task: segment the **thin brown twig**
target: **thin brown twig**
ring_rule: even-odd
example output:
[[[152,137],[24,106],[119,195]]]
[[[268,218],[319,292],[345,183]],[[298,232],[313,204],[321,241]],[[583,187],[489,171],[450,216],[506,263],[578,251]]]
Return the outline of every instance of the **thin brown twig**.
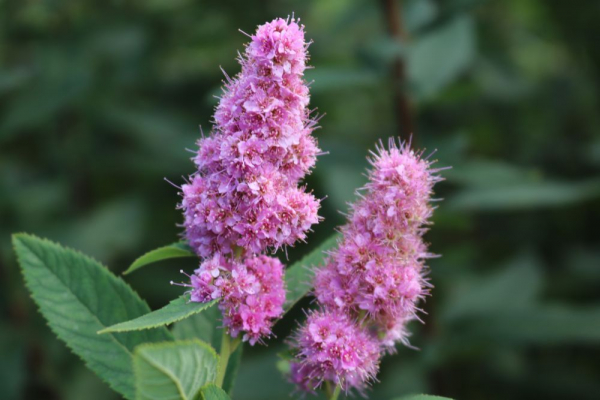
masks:
[[[412,105],[410,99],[407,95],[405,90],[406,82],[406,67],[403,59],[398,55],[393,62],[392,71],[395,110],[398,126],[399,136],[404,140],[415,140],[414,128],[415,128],[412,112]],[[395,41],[401,44],[406,43],[408,37],[403,25],[401,10],[397,0],[380,0],[388,32],[391,38]]]

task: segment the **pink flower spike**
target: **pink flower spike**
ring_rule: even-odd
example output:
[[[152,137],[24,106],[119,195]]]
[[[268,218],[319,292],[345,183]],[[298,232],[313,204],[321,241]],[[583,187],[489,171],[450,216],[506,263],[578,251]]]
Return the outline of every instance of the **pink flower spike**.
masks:
[[[303,27],[294,20],[277,19],[258,27],[240,61],[243,70],[233,79],[227,79],[223,94],[214,114],[214,129],[211,136],[198,141],[199,148],[194,160],[198,170],[182,188],[182,200],[180,207],[184,214],[185,238],[200,257],[208,257],[215,253],[230,254],[237,245],[249,253],[258,254],[269,248],[277,249],[305,239],[307,230],[318,221],[319,201],[298,184],[312,168],[320,151],[312,134],[317,122],[310,117],[308,88],[303,78],[308,56]]]
[[[344,313],[354,318],[361,318],[364,324],[375,330],[388,350],[393,351],[395,342],[408,343],[405,323],[416,318],[418,302],[429,294],[430,285],[426,278],[425,260],[431,257],[423,238],[432,213],[431,199],[434,184],[440,180],[431,166],[432,162],[423,158],[406,144],[398,145],[390,141],[389,149],[385,149],[380,145],[370,161],[373,166],[368,175],[368,182],[361,191],[360,199],[352,205],[347,225],[341,228],[343,236],[337,249],[331,253],[325,267],[317,271],[314,280],[314,290],[316,298],[323,307]]]

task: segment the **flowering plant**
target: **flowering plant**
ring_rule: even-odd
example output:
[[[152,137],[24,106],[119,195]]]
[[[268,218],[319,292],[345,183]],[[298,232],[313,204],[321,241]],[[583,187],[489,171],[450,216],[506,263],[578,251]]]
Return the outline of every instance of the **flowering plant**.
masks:
[[[311,227],[319,222],[319,201],[301,182],[314,166],[320,151],[313,133],[317,122],[309,110],[309,89],[303,77],[308,57],[303,25],[294,19],[277,19],[258,27],[240,58],[241,72],[232,78],[226,75],[226,84],[214,115],[214,128],[210,135],[200,139],[193,159],[196,169],[180,187],[183,232],[181,241],[149,252],[137,259],[125,273],[130,273],[156,261],[177,257],[198,258],[197,267],[183,274],[184,294],[161,309],[154,311],[120,278],[95,261],[75,251],[27,234],[15,234],[13,241],[28,287],[50,327],[92,370],[127,399],[229,399],[242,355],[242,344],[267,345],[273,326],[298,300],[308,294],[315,296],[315,306],[288,340],[287,378],[302,393],[326,392],[330,400],[350,391],[368,396],[368,386],[375,381],[383,355],[396,352],[396,343],[409,345],[407,323],[419,318],[419,303],[430,291],[425,262],[431,256],[423,239],[433,210],[431,203],[434,183],[441,180],[431,162],[407,143],[390,142],[373,153],[368,181],[348,216],[347,224],[316,250],[297,263],[287,268],[275,252],[307,239]],[[205,317],[203,326],[193,323],[199,315]],[[223,330],[220,338],[213,330]]]

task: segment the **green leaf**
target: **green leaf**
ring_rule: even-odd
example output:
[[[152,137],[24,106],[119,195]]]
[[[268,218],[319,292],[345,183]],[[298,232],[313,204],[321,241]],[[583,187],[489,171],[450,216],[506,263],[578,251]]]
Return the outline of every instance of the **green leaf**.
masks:
[[[222,337],[221,332],[221,314],[217,306],[212,306],[205,311],[175,323],[172,331],[175,337],[181,340],[198,338],[209,344],[215,349],[219,349],[221,345],[221,341]],[[243,349],[243,344],[240,344],[230,357],[226,371],[223,384],[223,389],[227,392],[231,394],[234,386],[234,384],[241,361]]]
[[[500,312],[504,310],[517,310],[534,304],[542,289],[543,283],[542,266],[539,259],[531,254],[526,253],[519,256],[497,271],[482,277],[467,277],[455,282],[449,290],[449,295],[441,308],[440,317],[442,321],[453,321],[471,317],[477,318]],[[506,293],[512,293],[508,297]]]
[[[193,339],[199,339],[212,345],[212,347],[216,349],[220,348],[220,342],[221,336],[217,329],[220,325],[220,320],[221,314],[217,306],[213,305],[208,308],[200,314],[196,314],[178,322],[174,323],[172,332],[176,339],[180,340]]]
[[[143,219],[147,212],[145,203],[140,198],[132,197],[125,197],[108,202],[102,203],[97,207],[68,224],[62,225],[55,234],[58,240],[64,242],[86,254],[91,254],[100,259],[113,259],[120,254],[124,254],[136,248],[137,244],[142,240],[143,230]]]
[[[396,400],[452,400],[449,398],[443,397],[430,395],[420,394],[416,395],[411,395],[395,399]]]
[[[173,336],[164,328],[150,331],[121,334],[96,335],[98,331],[121,321],[135,318],[150,311],[146,303],[123,281],[112,274],[98,262],[75,251],[67,249],[49,241],[25,234],[15,234],[12,240],[25,280],[34,300],[54,333],[76,354],[83,359],[87,366],[127,399],[134,399],[134,382],[131,356],[134,348],[141,343],[171,340]]]
[[[153,344],[145,344],[135,348],[134,363],[136,390],[136,400],[145,400],[180,399],[185,400],[192,399],[204,385],[215,380],[218,357],[214,350],[207,344],[198,340],[192,340]]]
[[[541,207],[561,207],[586,201],[600,197],[600,179],[596,178],[574,183],[556,182],[551,181],[494,187],[468,190],[461,192],[449,200],[447,206],[455,210],[468,211],[498,211],[534,209]]]
[[[478,337],[494,343],[506,343],[532,345],[551,345],[571,343],[581,345],[589,344],[596,345],[600,342],[600,304],[575,307],[558,304],[540,305],[527,306],[520,309],[513,309],[499,310],[489,315],[480,317],[471,321],[464,321],[460,329],[469,333],[470,337]]]
[[[534,184],[540,181],[540,172],[534,169],[523,168],[502,161],[486,159],[476,159],[461,163],[444,172],[444,176],[450,183],[463,185],[469,188],[492,188]]]
[[[436,18],[439,13],[438,5],[433,0],[409,0],[404,2],[403,3],[403,21],[407,30],[410,32],[414,32],[431,23]]]
[[[134,319],[114,325],[99,331],[98,333],[101,334],[112,332],[121,332],[143,330],[168,325],[172,323],[186,318],[192,315],[202,312],[217,302],[217,299],[207,303],[190,302],[186,295],[172,301],[164,307]]]
[[[186,243],[182,242],[177,242],[172,244],[155,249],[148,252],[136,259],[131,265],[123,274],[128,274],[140,268],[149,264],[168,259],[184,257],[195,257],[196,255]]]
[[[5,108],[0,126],[0,142],[10,139],[21,132],[32,129],[40,132],[39,128],[54,118],[62,111],[75,102],[85,89],[87,83],[81,75],[85,73],[81,64],[74,63],[68,66],[72,73],[52,79],[47,77],[20,89]],[[52,60],[44,59],[38,62],[48,62]]]
[[[471,64],[475,54],[475,32],[473,20],[466,16],[459,16],[434,31],[416,39],[413,45],[408,49],[407,72],[411,86],[415,89],[417,98],[430,98],[458,77],[463,70]]]
[[[7,400],[24,398],[24,393],[28,380],[27,361],[28,351],[27,349],[29,342],[23,339],[22,332],[7,325],[8,318],[0,324],[0,353],[2,356],[0,359],[0,388],[2,388],[2,398]],[[84,369],[81,370],[90,373]]]
[[[332,162],[327,164],[326,168],[328,172],[323,177],[324,182],[330,193],[328,197],[332,207],[343,212],[347,212],[349,203],[356,200],[357,193],[356,188],[363,187],[367,180],[363,172],[368,166],[365,158],[365,162],[361,161],[352,163],[340,162],[341,163]],[[347,149],[338,149],[341,151],[347,152]]]
[[[306,79],[315,82],[311,87],[311,91],[315,93],[341,89],[346,89],[350,88],[355,89],[365,87],[373,87],[380,81],[379,77],[371,71],[365,68],[361,69],[357,68],[333,68],[323,67],[319,69],[312,69],[306,72]]]
[[[213,384],[209,384],[202,388],[201,393],[201,400],[230,400],[229,395],[225,391],[218,387]]]
[[[286,270],[285,278],[287,287],[286,301],[284,305],[284,310],[288,311],[303,297],[307,294],[311,287],[311,280],[312,272],[311,268],[317,267],[323,263],[326,255],[324,252],[332,249],[336,246],[338,238],[340,237],[339,233],[336,233],[324,241],[324,242],[311,252]]]

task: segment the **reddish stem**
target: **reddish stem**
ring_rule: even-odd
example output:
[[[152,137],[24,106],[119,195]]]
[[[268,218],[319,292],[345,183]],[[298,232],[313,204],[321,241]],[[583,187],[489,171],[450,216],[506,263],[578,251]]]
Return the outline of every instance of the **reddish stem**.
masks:
[[[413,144],[415,140],[414,133],[414,122],[412,114],[412,105],[405,91],[406,81],[406,67],[403,59],[398,55],[393,62],[392,71],[394,98],[394,110],[398,123],[398,131],[399,135],[402,139],[407,141],[412,138]],[[408,37],[403,25],[401,10],[397,0],[381,0],[382,10],[389,35],[395,41],[401,44],[406,43]]]

